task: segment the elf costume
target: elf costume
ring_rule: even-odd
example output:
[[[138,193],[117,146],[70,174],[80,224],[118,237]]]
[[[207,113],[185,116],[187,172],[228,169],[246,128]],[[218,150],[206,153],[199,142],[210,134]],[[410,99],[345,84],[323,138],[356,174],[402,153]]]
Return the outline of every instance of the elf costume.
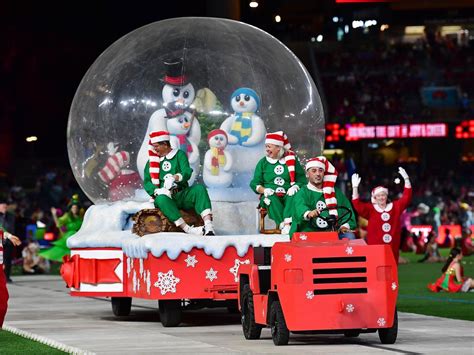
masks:
[[[258,162],[254,172],[254,176],[250,183],[250,188],[258,194],[258,187],[268,188],[274,190],[274,194],[267,196],[262,195],[260,199],[260,206],[267,209],[269,217],[279,226],[284,222],[291,223],[291,218],[293,207],[293,203],[296,193],[290,196],[288,193],[289,189],[296,185],[296,191],[306,183],[305,174],[295,154],[290,150],[291,146],[286,136],[282,131],[266,134],[265,144],[273,144],[282,148],[286,151],[280,159],[275,159],[268,157],[264,157]]]
[[[435,283],[427,285],[432,292],[437,292],[444,291],[452,293],[461,292],[467,292],[471,283],[471,279],[464,277],[463,272],[463,267],[459,263],[462,280],[457,282],[456,272],[454,268],[454,264],[459,262],[453,261],[449,266],[447,270],[441,275]]]
[[[178,209],[193,209],[204,218],[207,215],[211,214],[211,203],[207,191],[205,187],[197,184],[189,187],[188,182],[193,171],[190,166],[186,153],[178,149],[173,149],[165,157],[159,157],[152,148],[151,144],[159,142],[169,141],[169,133],[165,131],[159,131],[150,133],[150,139],[149,160],[145,166],[144,177],[144,187],[148,194],[154,198],[155,207],[159,208],[165,216],[177,226],[183,225],[184,221]],[[180,179],[176,183],[176,187],[170,191],[165,189],[165,180],[169,175],[173,176],[177,175]]]
[[[320,218],[316,216],[316,225],[311,224],[308,214],[315,209],[321,210],[327,207],[329,210],[328,214],[338,217],[337,207],[347,207],[352,213],[350,220],[339,227],[340,228],[344,227],[353,230],[357,227],[355,216],[350,202],[344,194],[339,189],[334,186],[337,176],[337,172],[330,162],[324,157],[320,156],[309,160],[305,167],[306,171],[314,167],[322,168],[325,171],[321,190],[309,182],[299,191],[294,200],[294,206],[293,223],[290,232],[291,236],[294,232],[329,231],[328,223],[324,221]]]
[[[78,195],[74,194],[72,198],[67,207],[68,211],[62,216],[58,218],[57,222],[57,226],[60,230],[62,235],[59,239],[52,243],[53,247],[39,252],[39,256],[49,260],[57,261],[62,262],[65,255],[69,255],[70,250],[67,246],[67,240],[79,230],[83,222],[83,218],[82,213],[75,215],[70,211],[72,206],[76,205],[79,207]],[[65,227],[66,231],[62,234],[61,228]]]

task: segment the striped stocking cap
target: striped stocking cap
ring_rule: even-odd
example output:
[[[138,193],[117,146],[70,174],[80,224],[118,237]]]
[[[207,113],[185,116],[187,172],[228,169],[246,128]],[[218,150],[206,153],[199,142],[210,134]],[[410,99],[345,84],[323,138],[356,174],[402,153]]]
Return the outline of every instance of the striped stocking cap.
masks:
[[[101,180],[107,184],[108,184],[120,174],[121,169],[127,166],[130,162],[130,156],[128,152],[124,151],[121,151],[116,153],[109,156],[105,165],[98,173]]]
[[[335,192],[335,184],[338,174],[334,166],[323,156],[319,156],[311,159],[306,163],[305,170],[307,170],[313,167],[318,167],[324,169],[325,173],[323,179],[323,193],[325,200],[326,205],[331,215],[338,216],[337,207],[337,202]]]
[[[148,152],[149,156],[150,165],[149,170],[152,183],[159,188],[160,182],[160,158],[154,150],[153,143],[156,143],[170,140],[170,136],[169,132],[165,131],[154,131],[150,133],[149,148]]]
[[[278,146],[283,147],[285,152],[283,157],[289,171],[290,179],[290,184],[293,185],[295,184],[295,170],[296,158],[295,154],[291,149],[291,145],[286,134],[282,131],[275,132],[266,134],[265,144],[273,144]]]

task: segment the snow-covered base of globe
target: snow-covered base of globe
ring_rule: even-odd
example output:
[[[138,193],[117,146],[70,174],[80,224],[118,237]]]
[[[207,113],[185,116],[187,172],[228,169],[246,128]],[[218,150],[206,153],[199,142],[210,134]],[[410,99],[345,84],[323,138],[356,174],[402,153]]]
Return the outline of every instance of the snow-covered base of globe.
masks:
[[[289,241],[288,235],[271,235],[255,234],[255,223],[248,223],[254,220],[256,207],[255,203],[247,202],[225,208],[221,206],[222,210],[217,209],[214,220],[218,235],[206,237],[189,235],[182,233],[157,233],[139,237],[131,232],[131,216],[142,209],[153,208],[152,202],[119,201],[112,204],[94,205],[87,210],[82,227],[79,231],[68,239],[67,244],[69,248],[99,248],[110,247],[121,248],[128,257],[135,258],[147,258],[149,251],[156,257],[160,257],[165,252],[170,259],[176,259],[181,252],[188,252],[194,248],[203,249],[205,253],[217,259],[221,258],[226,248],[232,246],[236,248],[239,256],[243,257],[247,253],[249,246],[270,246],[279,241]],[[245,222],[253,227],[251,233],[238,233],[231,235],[219,235],[219,227],[225,227],[221,225],[218,218],[221,213],[226,216],[223,220],[240,219],[244,228]],[[245,215],[243,210],[252,207],[251,214]],[[242,213],[238,219],[238,213]]]

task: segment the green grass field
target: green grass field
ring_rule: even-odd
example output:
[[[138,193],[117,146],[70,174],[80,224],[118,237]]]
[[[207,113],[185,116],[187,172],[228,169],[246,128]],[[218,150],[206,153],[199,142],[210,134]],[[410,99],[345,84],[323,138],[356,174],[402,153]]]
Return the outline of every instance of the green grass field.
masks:
[[[31,354],[64,354],[65,352],[58,350],[29,339],[20,336],[9,332],[4,330],[0,330],[0,354],[16,354],[21,355],[30,353]]]
[[[449,318],[474,321],[474,292],[462,293],[445,293],[447,292],[434,293],[428,290],[427,284],[435,282],[437,278],[441,275],[441,269],[445,263],[436,263],[432,264],[424,263],[417,263],[417,260],[421,259],[423,255],[416,255],[413,253],[401,253],[402,256],[411,262],[408,264],[399,265],[399,285],[398,310],[402,312],[407,312],[444,317]],[[474,256],[464,257],[462,261],[465,275],[474,278]],[[441,254],[446,257],[449,253],[449,249],[442,249]]]

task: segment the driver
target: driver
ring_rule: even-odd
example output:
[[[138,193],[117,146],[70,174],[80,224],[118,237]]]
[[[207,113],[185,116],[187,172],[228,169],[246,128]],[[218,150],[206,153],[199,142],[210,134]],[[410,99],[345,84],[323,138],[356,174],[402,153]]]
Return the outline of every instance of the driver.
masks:
[[[338,218],[338,207],[344,207],[348,209],[347,213],[342,212],[343,210],[339,208],[339,214],[341,214],[343,224],[338,227],[339,239],[355,239],[355,235],[352,231],[357,227],[355,215],[350,202],[340,190],[334,186],[337,178],[337,172],[332,164],[323,156],[319,156],[309,160],[306,164],[305,169],[309,181],[306,186],[302,187],[296,196],[294,201],[295,211],[293,217],[293,222],[290,234],[291,235],[295,232],[330,231],[330,226],[323,218],[332,215]],[[324,209],[329,212],[320,216],[320,212]],[[344,214],[348,217],[344,219]]]

